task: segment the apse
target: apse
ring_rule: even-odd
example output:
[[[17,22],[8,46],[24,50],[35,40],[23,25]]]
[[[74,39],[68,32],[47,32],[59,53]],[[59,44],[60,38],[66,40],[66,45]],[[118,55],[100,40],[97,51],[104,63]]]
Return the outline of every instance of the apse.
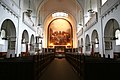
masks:
[[[59,18],[60,19],[56,19],[50,22],[52,23],[49,24],[48,31],[48,46],[62,45],[66,46],[67,45],[72,46],[72,36],[73,38],[72,33],[72,28],[70,23],[68,23],[70,22],[65,19]]]

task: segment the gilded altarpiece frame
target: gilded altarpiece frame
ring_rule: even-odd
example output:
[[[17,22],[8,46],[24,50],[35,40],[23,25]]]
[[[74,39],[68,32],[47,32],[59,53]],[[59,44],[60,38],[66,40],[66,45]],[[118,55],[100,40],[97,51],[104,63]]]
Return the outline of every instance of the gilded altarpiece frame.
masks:
[[[65,46],[70,46],[72,49],[73,43],[73,32],[71,23],[69,21],[65,19],[57,18],[59,19],[53,19],[55,20],[51,21],[48,27],[48,47],[51,47],[52,45],[57,46],[62,46],[60,45]]]

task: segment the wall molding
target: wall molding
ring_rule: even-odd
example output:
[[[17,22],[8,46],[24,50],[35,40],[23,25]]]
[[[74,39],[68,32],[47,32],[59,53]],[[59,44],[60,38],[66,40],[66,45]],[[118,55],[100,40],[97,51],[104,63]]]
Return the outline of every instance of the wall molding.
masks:
[[[8,13],[9,13],[14,16],[14,17],[19,18],[19,15],[9,7],[4,3],[5,2],[0,1],[0,6],[2,6],[4,10],[8,11]]]
[[[116,11],[119,5],[120,5],[120,1],[118,0],[117,2],[106,11],[102,14],[101,15],[102,18],[104,18],[111,13],[113,13],[115,9]]]

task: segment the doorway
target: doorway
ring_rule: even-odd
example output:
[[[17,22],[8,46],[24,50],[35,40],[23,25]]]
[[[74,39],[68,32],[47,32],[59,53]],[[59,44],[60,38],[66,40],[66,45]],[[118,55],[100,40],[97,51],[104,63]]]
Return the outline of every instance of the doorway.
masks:
[[[64,58],[65,56],[65,46],[55,46],[55,57],[60,58]]]

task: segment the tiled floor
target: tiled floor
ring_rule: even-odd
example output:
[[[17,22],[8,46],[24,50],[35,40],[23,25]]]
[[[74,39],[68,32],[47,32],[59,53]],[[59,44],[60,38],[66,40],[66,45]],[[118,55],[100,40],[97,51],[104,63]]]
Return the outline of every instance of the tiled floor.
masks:
[[[66,60],[65,58],[60,59],[56,58],[48,65],[48,67],[46,69],[43,73],[40,79],[41,80],[80,80],[78,76],[73,70],[71,66]]]

